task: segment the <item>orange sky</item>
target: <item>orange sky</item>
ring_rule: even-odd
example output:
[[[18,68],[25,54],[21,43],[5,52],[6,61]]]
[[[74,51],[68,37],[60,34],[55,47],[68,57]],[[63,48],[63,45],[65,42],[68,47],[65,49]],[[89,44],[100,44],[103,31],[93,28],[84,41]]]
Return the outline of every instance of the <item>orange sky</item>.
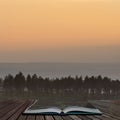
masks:
[[[120,0],[1,0],[0,3],[0,53],[1,61],[20,61],[18,62],[27,61],[69,61],[69,57],[73,61],[81,62],[81,59],[74,53],[78,52],[80,54],[86,54],[86,56],[91,55],[93,49],[97,47],[99,48],[105,47],[112,52],[115,57],[110,57],[111,61],[115,61],[114,59],[119,56],[115,51],[117,50],[115,49],[110,50],[112,45],[114,49],[120,45]],[[98,53],[103,54],[96,51],[94,60],[87,58],[83,55],[82,61],[87,61],[86,59],[93,61],[97,61],[98,56],[97,55]],[[65,56],[69,53],[69,49],[73,55],[72,54],[65,58]],[[59,59],[57,55],[58,53],[61,54]],[[88,51],[80,53],[81,50]],[[35,56],[33,55],[37,52],[39,53]],[[11,55],[13,58],[8,57]],[[34,57],[32,60],[32,54]],[[105,55],[101,56],[105,58]],[[58,59],[60,60],[56,59],[56,55]],[[74,59],[71,58],[74,56]],[[107,61],[107,59],[104,60]],[[104,55],[104,51],[103,52]]]

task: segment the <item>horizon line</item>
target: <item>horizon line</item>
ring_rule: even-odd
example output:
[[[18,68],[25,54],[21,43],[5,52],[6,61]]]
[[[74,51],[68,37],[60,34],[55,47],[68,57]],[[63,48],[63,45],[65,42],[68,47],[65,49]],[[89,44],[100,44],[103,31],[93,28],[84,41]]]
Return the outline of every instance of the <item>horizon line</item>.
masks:
[[[65,64],[63,63],[68,64],[72,63],[71,64],[73,63],[74,64],[82,63],[80,64],[87,64],[88,63],[95,64],[95,63],[99,64],[103,63],[101,64],[114,64],[112,63],[116,64],[120,64],[120,62],[65,62],[61,61],[57,62],[53,61],[54,62],[42,61],[40,62],[0,62],[0,64],[31,64],[35,63],[33,64],[42,63],[52,63],[50,64],[54,63],[58,63],[57,64],[61,63]]]

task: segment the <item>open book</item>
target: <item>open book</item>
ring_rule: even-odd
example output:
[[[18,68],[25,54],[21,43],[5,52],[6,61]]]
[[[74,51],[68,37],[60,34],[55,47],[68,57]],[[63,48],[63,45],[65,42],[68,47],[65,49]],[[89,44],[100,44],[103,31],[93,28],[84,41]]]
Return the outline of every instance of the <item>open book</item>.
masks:
[[[80,107],[78,106],[70,106],[63,109],[61,109],[57,107],[42,108],[38,109],[30,109],[32,105],[26,109],[23,114],[35,114],[50,115],[102,115],[102,112],[95,108]]]

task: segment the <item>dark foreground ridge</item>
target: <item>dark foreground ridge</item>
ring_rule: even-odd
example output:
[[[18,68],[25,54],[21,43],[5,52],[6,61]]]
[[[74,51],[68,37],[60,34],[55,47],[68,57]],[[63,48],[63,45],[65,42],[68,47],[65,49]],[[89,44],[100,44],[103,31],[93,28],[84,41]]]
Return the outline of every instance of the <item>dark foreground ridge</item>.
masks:
[[[52,115],[54,116],[48,115],[50,116],[46,115],[24,115],[22,114],[25,109],[35,101],[32,100],[7,100],[9,101],[4,101],[0,102],[0,120],[120,120],[120,116],[119,111],[115,115],[115,111],[118,110],[117,108],[115,109],[111,112],[109,111],[107,107],[105,109],[105,105],[107,106],[108,101],[95,101],[91,104],[97,105],[95,106],[100,109],[103,113],[103,115],[102,116],[92,115],[91,116],[85,115],[81,116],[83,115],[71,115],[61,116],[55,115],[57,116]],[[110,106],[110,103],[109,104]]]

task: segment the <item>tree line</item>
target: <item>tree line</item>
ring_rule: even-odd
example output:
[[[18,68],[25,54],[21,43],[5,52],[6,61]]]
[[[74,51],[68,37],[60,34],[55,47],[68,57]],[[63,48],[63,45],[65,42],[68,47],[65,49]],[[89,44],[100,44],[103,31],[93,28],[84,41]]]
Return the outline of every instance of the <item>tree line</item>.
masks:
[[[2,81],[0,78],[0,83],[1,83],[6,93],[11,93],[16,92],[22,94],[22,93],[35,94],[45,93],[62,94],[72,94],[70,93],[81,95],[79,94],[92,95],[99,95],[114,96],[118,96],[120,93],[120,81],[118,80],[113,80],[107,77],[102,77],[101,75],[97,76],[87,76],[83,78],[82,76],[71,77],[71,76],[59,78],[52,79],[48,78],[44,78],[40,76],[35,75],[37,74],[31,75],[29,74],[25,77],[22,72],[20,72],[14,76],[10,74],[6,76]]]

